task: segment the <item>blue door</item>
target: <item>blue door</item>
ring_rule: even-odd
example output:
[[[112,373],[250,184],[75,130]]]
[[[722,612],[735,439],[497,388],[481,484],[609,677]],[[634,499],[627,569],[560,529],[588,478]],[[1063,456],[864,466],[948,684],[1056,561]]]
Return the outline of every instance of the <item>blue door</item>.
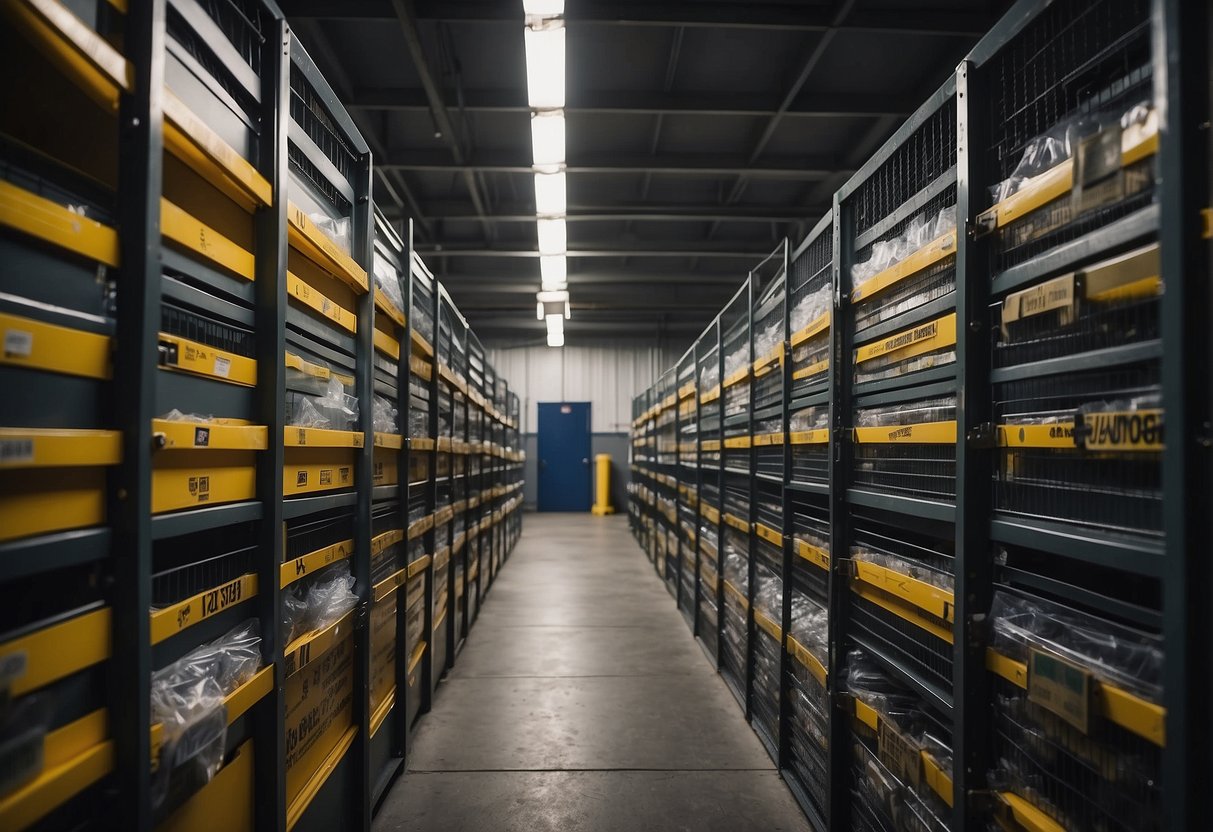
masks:
[[[592,500],[591,475],[591,411],[589,402],[538,403],[538,510],[544,511],[589,512]]]

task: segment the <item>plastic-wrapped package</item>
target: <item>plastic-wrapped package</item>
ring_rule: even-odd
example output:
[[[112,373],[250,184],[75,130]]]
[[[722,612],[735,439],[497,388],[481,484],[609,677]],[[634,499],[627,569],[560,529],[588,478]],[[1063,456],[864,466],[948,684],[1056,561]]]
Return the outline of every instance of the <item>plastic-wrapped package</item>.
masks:
[[[726,535],[725,544],[724,577],[743,593],[748,593],[748,566],[747,557],[734,542],[731,535]]]
[[[376,287],[380,289],[397,310],[403,311],[405,307],[403,294],[401,289],[399,274],[394,266],[385,258],[381,256],[376,252],[373,258],[373,272]]]
[[[323,213],[311,213],[308,218],[318,228],[343,252],[347,255],[351,255],[351,220],[347,217],[335,219]]]
[[[880,551],[861,544],[854,544],[851,550],[851,556],[855,560],[874,564],[942,589],[954,591],[954,576],[911,559]]]
[[[726,378],[731,376],[738,371],[745,367],[749,360],[748,347],[741,346],[726,354],[724,364],[724,374]]]
[[[947,396],[901,405],[865,409],[856,412],[855,421],[857,427],[885,427],[955,420],[956,396]]]
[[[214,421],[214,417],[210,415],[205,415],[190,413],[184,413],[175,407],[166,413],[157,418],[167,421],[175,421],[197,423],[208,423]]]
[[[292,426],[348,430],[355,429],[359,411],[357,397],[345,394],[345,386],[336,376],[330,376],[326,383],[326,390],[324,396],[298,396],[289,421]]]
[[[154,765],[151,784],[153,806],[158,810],[176,805],[212,779],[222,765],[227,725],[224,697],[250,679],[261,666],[259,621],[250,619],[235,627],[219,639],[196,648],[172,664],[154,673],[151,680],[151,720],[162,727],[162,739]]]
[[[399,434],[398,413],[396,406],[388,399],[376,394],[373,398],[373,430],[380,433]]]
[[[828,664],[828,610],[807,596],[798,592],[793,594],[791,602],[791,621],[789,631],[791,636],[817,658],[824,666]]]
[[[1100,113],[1080,113],[1059,121],[1046,131],[1028,142],[1023,149],[1020,159],[1010,176],[990,188],[991,202],[996,204],[1016,194],[1037,177],[1069,159],[1082,140],[1117,122],[1122,130],[1122,147],[1131,147],[1158,130],[1157,113],[1151,101],[1140,101],[1126,109]]]
[[[995,593],[990,614],[994,627],[993,648],[1019,661],[1027,661],[1029,649],[1046,651],[1087,668],[1100,680],[1136,694],[1153,702],[1161,702],[1164,655],[1160,638],[1043,599],[1001,592]]]
[[[791,432],[804,432],[828,427],[828,421],[829,417],[828,408],[808,408],[791,415],[789,422],[789,428]]]
[[[931,214],[925,212],[910,219],[905,228],[897,236],[872,243],[868,259],[853,265],[851,269],[852,289],[856,289],[878,274],[895,265],[931,242],[956,229],[956,212],[954,204]]]
[[[794,305],[790,317],[790,327],[792,332],[796,333],[815,321],[831,309],[832,303],[832,285],[827,282],[816,290],[799,298]]]
[[[754,603],[755,607],[768,616],[778,621],[782,616],[783,583],[780,577],[772,573],[760,564],[756,564]]]
[[[782,320],[778,320],[768,323],[755,337],[755,344],[754,349],[755,355],[761,357],[770,354],[779,344],[782,340]]]
[[[358,597],[353,591],[356,579],[346,570],[343,574],[338,567],[321,574],[305,588],[296,584],[282,594],[282,639],[288,644],[308,632],[323,629],[334,623],[358,603]]]
[[[720,379],[720,370],[718,362],[712,361],[705,365],[700,376],[699,386],[701,390],[706,391],[711,389],[719,383]]]

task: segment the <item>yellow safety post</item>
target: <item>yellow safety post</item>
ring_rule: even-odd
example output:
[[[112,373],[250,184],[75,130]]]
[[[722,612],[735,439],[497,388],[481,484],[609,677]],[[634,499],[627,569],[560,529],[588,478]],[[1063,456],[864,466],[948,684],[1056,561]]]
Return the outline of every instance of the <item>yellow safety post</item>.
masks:
[[[610,476],[611,456],[607,454],[599,454],[595,456],[596,466],[596,499],[591,511],[595,516],[603,516],[614,513],[614,509],[610,503]]]

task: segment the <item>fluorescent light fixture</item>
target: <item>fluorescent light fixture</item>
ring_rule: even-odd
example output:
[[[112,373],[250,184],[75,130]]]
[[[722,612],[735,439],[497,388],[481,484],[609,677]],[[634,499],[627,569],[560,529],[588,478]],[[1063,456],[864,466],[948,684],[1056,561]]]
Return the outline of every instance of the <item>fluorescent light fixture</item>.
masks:
[[[557,333],[563,333],[564,329],[564,323],[565,317],[561,314],[547,314],[545,320],[548,334]]]
[[[547,335],[547,345],[550,347],[563,347],[565,343],[565,336],[563,331],[557,332],[551,332],[549,331]]]
[[[538,173],[534,175],[536,210],[537,215],[544,216],[562,216],[567,212],[566,173]]]
[[[537,225],[538,248],[540,255],[564,255],[567,251],[567,233],[565,220],[561,218],[538,218]]]
[[[565,118],[562,111],[546,113],[537,113],[531,119],[531,125],[533,156],[533,164],[536,170],[554,171],[563,166],[566,160],[566,133]]]
[[[558,290],[567,287],[567,260],[565,254],[540,256],[541,283],[544,290]]]
[[[540,28],[526,27],[524,31],[529,106],[534,109],[556,109],[565,107],[565,30],[561,21],[555,21]]]
[[[547,17],[561,16],[564,12],[564,0],[523,0],[523,6],[524,14],[529,15]]]
[[[569,306],[569,293],[565,291],[541,291],[536,294],[538,320],[542,320],[550,316],[562,316],[566,319],[570,317]]]

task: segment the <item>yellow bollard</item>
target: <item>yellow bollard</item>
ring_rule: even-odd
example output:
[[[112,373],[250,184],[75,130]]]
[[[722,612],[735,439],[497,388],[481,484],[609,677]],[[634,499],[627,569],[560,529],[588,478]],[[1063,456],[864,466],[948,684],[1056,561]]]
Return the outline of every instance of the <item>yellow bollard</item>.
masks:
[[[610,474],[611,456],[607,454],[599,454],[595,456],[596,468],[596,499],[592,509],[592,515],[603,516],[614,513],[614,509],[610,503]]]

